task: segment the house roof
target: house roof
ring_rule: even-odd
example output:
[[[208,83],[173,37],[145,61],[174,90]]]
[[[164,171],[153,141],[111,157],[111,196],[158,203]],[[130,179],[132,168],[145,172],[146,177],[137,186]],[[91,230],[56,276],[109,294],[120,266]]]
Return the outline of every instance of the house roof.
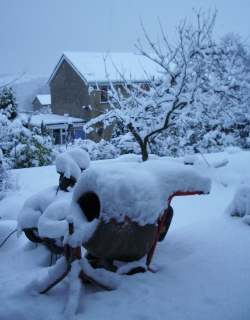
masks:
[[[124,82],[124,79],[133,81],[142,82],[146,81],[157,72],[157,65],[153,62],[141,55],[130,53],[112,53],[90,52],[65,52],[61,57],[50,78],[49,81],[51,81],[63,61],[67,61],[83,80],[86,83],[91,84],[113,82]]]
[[[21,119],[27,122],[28,121],[30,121],[30,124],[34,126],[41,126],[42,122],[43,122],[44,125],[65,124],[76,123],[84,123],[84,120],[80,118],[77,118],[64,115],[59,115],[50,113],[44,114],[34,114],[34,115],[26,113],[20,113],[20,115]]]
[[[51,95],[49,94],[38,94],[40,95],[36,95],[35,99],[37,98],[41,105],[51,105]]]

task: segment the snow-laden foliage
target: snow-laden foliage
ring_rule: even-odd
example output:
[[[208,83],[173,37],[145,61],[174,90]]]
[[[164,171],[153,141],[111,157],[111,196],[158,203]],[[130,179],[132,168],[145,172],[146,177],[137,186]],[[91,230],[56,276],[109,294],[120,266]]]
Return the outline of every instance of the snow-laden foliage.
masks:
[[[12,88],[8,87],[3,87],[0,93],[0,111],[1,113],[6,115],[8,119],[12,120],[16,118],[17,114],[17,106],[15,96],[13,91]]]
[[[198,13],[195,25],[181,24],[178,28],[175,42],[169,42],[165,33],[161,28],[161,39],[155,43],[144,29],[144,34],[149,50],[140,41],[137,46],[140,54],[155,62],[159,73],[153,77],[148,76],[148,82],[142,84],[124,79],[124,85],[118,85],[110,82],[109,99],[110,108],[96,118],[89,121],[86,126],[87,130],[91,131],[98,122],[102,122],[105,126],[116,125],[120,130],[120,134],[125,135],[129,132],[139,147],[143,160],[147,160],[149,151],[164,155],[168,154],[175,155],[187,152],[195,152],[195,147],[210,151],[219,150],[223,147],[231,145],[238,145],[245,148],[249,146],[249,134],[250,70],[250,64],[249,53],[236,36],[228,35],[220,41],[215,41],[212,33],[216,15],[208,16]],[[122,78],[122,71],[117,69]]]
[[[88,139],[84,140],[80,139],[76,139],[73,144],[69,145],[68,147],[69,149],[77,147],[82,149],[89,153],[91,160],[107,159],[111,159],[116,157],[120,155],[120,151],[111,141],[101,140],[101,141],[97,143],[93,141]]]
[[[2,150],[0,148],[0,201],[5,195],[5,193],[7,189],[8,176],[4,161]]]
[[[6,115],[0,113],[0,146],[6,159],[8,163],[11,168],[19,168],[39,166],[51,164],[53,160],[53,156],[52,143],[50,136],[46,134],[42,136],[41,130],[35,127],[33,128],[29,128],[25,127],[21,121],[17,118],[12,121],[8,119]]]

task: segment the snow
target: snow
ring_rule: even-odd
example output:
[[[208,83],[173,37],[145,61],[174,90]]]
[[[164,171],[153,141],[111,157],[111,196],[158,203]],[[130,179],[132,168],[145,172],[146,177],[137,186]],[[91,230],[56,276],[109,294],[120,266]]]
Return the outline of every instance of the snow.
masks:
[[[109,79],[110,81],[120,81],[124,82],[123,78],[135,81],[147,81],[149,76],[152,76],[156,74],[157,70],[156,64],[141,56],[130,52],[112,52],[108,53],[102,52],[64,52],[58,65],[51,76],[50,81],[54,76],[59,67],[61,61],[66,60],[71,65],[82,78],[82,79],[90,84],[96,85],[97,82],[101,83],[102,82],[107,83]]]
[[[46,189],[35,194],[26,200],[18,216],[18,227],[21,231],[25,228],[38,228],[40,237],[59,238],[67,235],[68,228],[68,224],[66,220],[69,212],[69,206],[72,194],[69,192],[64,192],[58,189],[58,186],[54,186]],[[58,173],[63,173],[66,178],[74,177],[77,181],[79,178],[82,170],[86,169],[90,164],[89,156],[86,151],[78,149],[72,149],[72,150],[58,155],[56,161],[56,168]],[[84,228],[89,230],[90,226]],[[87,235],[87,232],[83,233]]]
[[[249,224],[250,212],[250,188],[249,184],[247,185],[243,185],[241,186],[237,189],[232,201],[226,210],[226,212],[232,216],[239,217],[244,217],[245,222]]]
[[[115,274],[111,272],[104,269],[95,269],[89,264],[87,260],[83,258],[83,259],[80,260],[80,263],[81,267],[85,273],[87,275],[92,278],[98,282],[102,283],[105,286],[111,289],[116,289],[119,285],[121,278],[118,274]]]
[[[45,290],[47,288],[48,284],[54,281],[58,278],[59,275],[63,274],[66,270],[66,261],[65,257],[61,257],[56,261],[55,265],[51,266],[48,270],[45,277],[41,278],[43,277],[37,279],[30,283],[29,287],[31,288],[33,287],[37,292],[41,292]]]
[[[31,115],[27,113],[20,113],[19,116],[22,120],[26,122],[29,121],[31,125],[40,127],[42,123],[42,121],[44,125],[63,124],[67,125],[70,122],[74,124],[82,124],[83,120],[79,118],[71,117],[60,115],[48,113],[38,114],[33,114]]]
[[[63,173],[64,177],[68,178],[69,180],[71,176],[72,177],[75,178],[76,182],[79,178],[81,173],[81,171],[78,165],[77,164],[68,153],[63,153],[58,155],[55,162],[56,166],[56,169],[58,173]]]
[[[208,162],[213,163],[227,158],[229,162],[226,166],[215,168],[207,166],[200,156],[193,169],[199,173],[206,173],[212,180],[211,194],[204,196],[175,198],[172,203],[174,210],[173,223],[164,241],[157,246],[152,267],[157,273],[148,272],[131,276],[119,276],[117,289],[109,293],[89,285],[80,288],[72,287],[73,296],[81,295],[75,319],[118,319],[122,320],[129,319],[136,320],[141,319],[208,320],[212,319],[229,320],[248,320],[250,316],[249,293],[250,295],[249,276],[250,254],[249,250],[250,236],[250,227],[239,218],[225,214],[225,210],[232,200],[238,188],[250,181],[249,165],[250,161],[250,152],[234,151],[205,155]],[[66,280],[44,295],[37,294],[33,279],[38,279],[41,286],[45,287],[51,258],[44,246],[34,246],[22,235],[18,238],[13,234],[1,249],[0,280],[0,297],[1,301],[0,312],[0,319],[6,320],[19,319],[32,320],[37,319],[62,320],[68,296],[70,279]],[[13,170],[13,174],[17,174],[20,188],[1,201],[0,214],[0,243],[16,226],[16,218],[25,200],[36,192],[57,184],[58,176],[54,166],[47,167]],[[104,168],[117,161],[97,161],[94,165]],[[162,159],[158,162],[166,160],[171,163],[183,163],[183,159]],[[75,308],[73,297],[67,312]],[[59,260],[59,272],[63,272],[63,261]],[[101,275],[101,280],[106,276]],[[88,264],[85,268],[87,273]]]
[[[68,214],[69,205],[68,201],[64,200],[60,200],[62,201],[57,201],[51,204],[43,213],[40,217],[40,218],[37,225],[40,237],[57,238],[63,237],[63,236],[67,234],[68,230],[68,224],[66,219]]]
[[[40,104],[45,106],[47,105],[51,105],[51,95],[49,94],[38,94],[40,95],[36,95],[36,97],[40,103]]]
[[[50,205],[55,198],[57,193],[57,188],[58,187],[54,186],[38,193],[33,195],[25,201],[24,205],[20,212],[18,216],[18,225],[20,230],[24,229],[25,228],[30,228],[37,227],[38,221],[40,217],[48,206]]]
[[[85,150],[74,148],[67,152],[73,159],[77,164],[81,170],[83,170],[87,169],[90,165],[90,159],[89,155]]]
[[[191,169],[183,165],[170,163],[166,161],[159,161],[155,160],[144,163],[130,164],[120,162],[106,167],[95,166],[86,171],[81,177],[75,188],[73,195],[73,202],[77,203],[79,198],[86,192],[95,192],[99,199],[101,206],[100,217],[106,221],[108,221],[113,218],[119,222],[124,221],[126,216],[142,225],[150,224],[154,224],[158,218],[164,211],[168,204],[167,201],[170,195],[177,191],[199,191],[204,193],[208,193],[210,189],[210,180],[201,176]]]
[[[78,180],[82,171],[88,168],[90,164],[90,158],[88,153],[84,150],[83,150],[75,148],[71,150],[58,155],[56,159],[56,168],[58,173],[63,173],[65,177],[69,179],[71,176]]]

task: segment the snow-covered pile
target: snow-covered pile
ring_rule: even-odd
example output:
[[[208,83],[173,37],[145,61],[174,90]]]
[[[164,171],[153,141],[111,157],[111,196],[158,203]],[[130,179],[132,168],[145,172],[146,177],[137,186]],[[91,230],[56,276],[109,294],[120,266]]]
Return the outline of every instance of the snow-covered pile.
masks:
[[[245,186],[240,186],[236,191],[236,192],[232,201],[226,210],[226,212],[232,216],[241,217],[243,217],[243,219],[246,223],[250,224],[250,186],[248,185],[243,185]]]
[[[67,152],[67,153],[77,164],[81,170],[81,171],[85,170],[89,167],[90,163],[90,158],[88,152],[87,152],[84,150],[75,148]]]
[[[69,178],[67,179],[73,178],[77,181],[79,179],[81,172],[79,167],[74,160],[70,157],[68,153],[64,153],[59,155],[58,155],[56,159],[56,168],[58,173],[63,174],[64,177]]]
[[[203,193],[209,193],[210,189],[210,180],[198,174],[194,170],[183,165],[170,163],[163,161],[149,161],[144,163],[113,163],[104,167],[94,166],[84,173],[75,188],[73,196],[72,212],[79,217],[79,206],[77,202],[82,195],[88,192],[94,192],[98,197],[101,205],[100,212],[100,216],[103,220],[107,221],[113,218],[118,222],[123,221],[126,216],[142,225],[153,224],[162,213],[168,204],[168,199],[170,195],[177,191],[199,191]]]
[[[70,177],[73,177],[76,181],[79,179],[81,172],[82,171],[88,168],[90,164],[90,160],[89,155],[86,151],[79,149],[73,149],[71,150],[63,153],[57,156],[56,161],[56,166],[57,172],[63,174],[66,178],[70,179]]]
[[[51,204],[53,202],[57,200],[62,198],[69,197],[67,193],[58,190],[58,186],[53,186],[37,193],[28,198],[25,202],[18,216],[18,225],[20,230],[27,228],[36,228],[39,220],[41,216],[45,211]]]
[[[66,197],[70,194],[68,193],[64,193],[63,197],[58,201],[51,203],[51,205],[47,207],[43,214],[38,221],[38,225],[37,225],[40,238],[41,237],[55,238],[59,238],[62,236],[66,235],[68,230],[68,224],[66,219],[68,215],[68,211],[70,200],[68,196],[68,198]]]

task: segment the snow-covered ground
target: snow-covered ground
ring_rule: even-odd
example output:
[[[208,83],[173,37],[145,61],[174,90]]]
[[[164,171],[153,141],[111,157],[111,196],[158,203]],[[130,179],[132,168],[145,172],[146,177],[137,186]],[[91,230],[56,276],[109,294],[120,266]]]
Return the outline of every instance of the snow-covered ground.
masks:
[[[108,292],[89,286],[83,287],[76,319],[142,319],[196,320],[210,319],[250,320],[250,266],[250,226],[243,222],[242,218],[228,216],[225,211],[239,186],[245,183],[250,183],[250,152],[229,152],[206,155],[210,168],[200,157],[194,168],[199,172],[205,174],[212,179],[212,189],[210,195],[177,198],[173,199],[174,215],[173,222],[164,241],[158,245],[152,266],[158,272],[139,274],[132,276],[122,276],[120,284],[116,290]],[[32,281],[46,273],[50,260],[50,256],[43,247],[33,245],[22,235],[18,238],[14,234],[0,250],[1,259],[0,268],[0,320],[18,320],[52,320],[63,319],[67,296],[68,282],[64,282],[54,288],[47,295],[39,295],[32,286]],[[12,172],[17,178],[19,189],[9,194],[0,204],[0,242],[16,225],[16,217],[25,200],[33,194],[58,183],[58,176],[54,166],[16,170]],[[116,160],[98,161],[101,166]],[[227,165],[220,168],[219,164],[226,164],[225,158],[229,161]],[[124,157],[124,161],[132,161],[131,157]],[[179,159],[173,161],[183,161]]]

